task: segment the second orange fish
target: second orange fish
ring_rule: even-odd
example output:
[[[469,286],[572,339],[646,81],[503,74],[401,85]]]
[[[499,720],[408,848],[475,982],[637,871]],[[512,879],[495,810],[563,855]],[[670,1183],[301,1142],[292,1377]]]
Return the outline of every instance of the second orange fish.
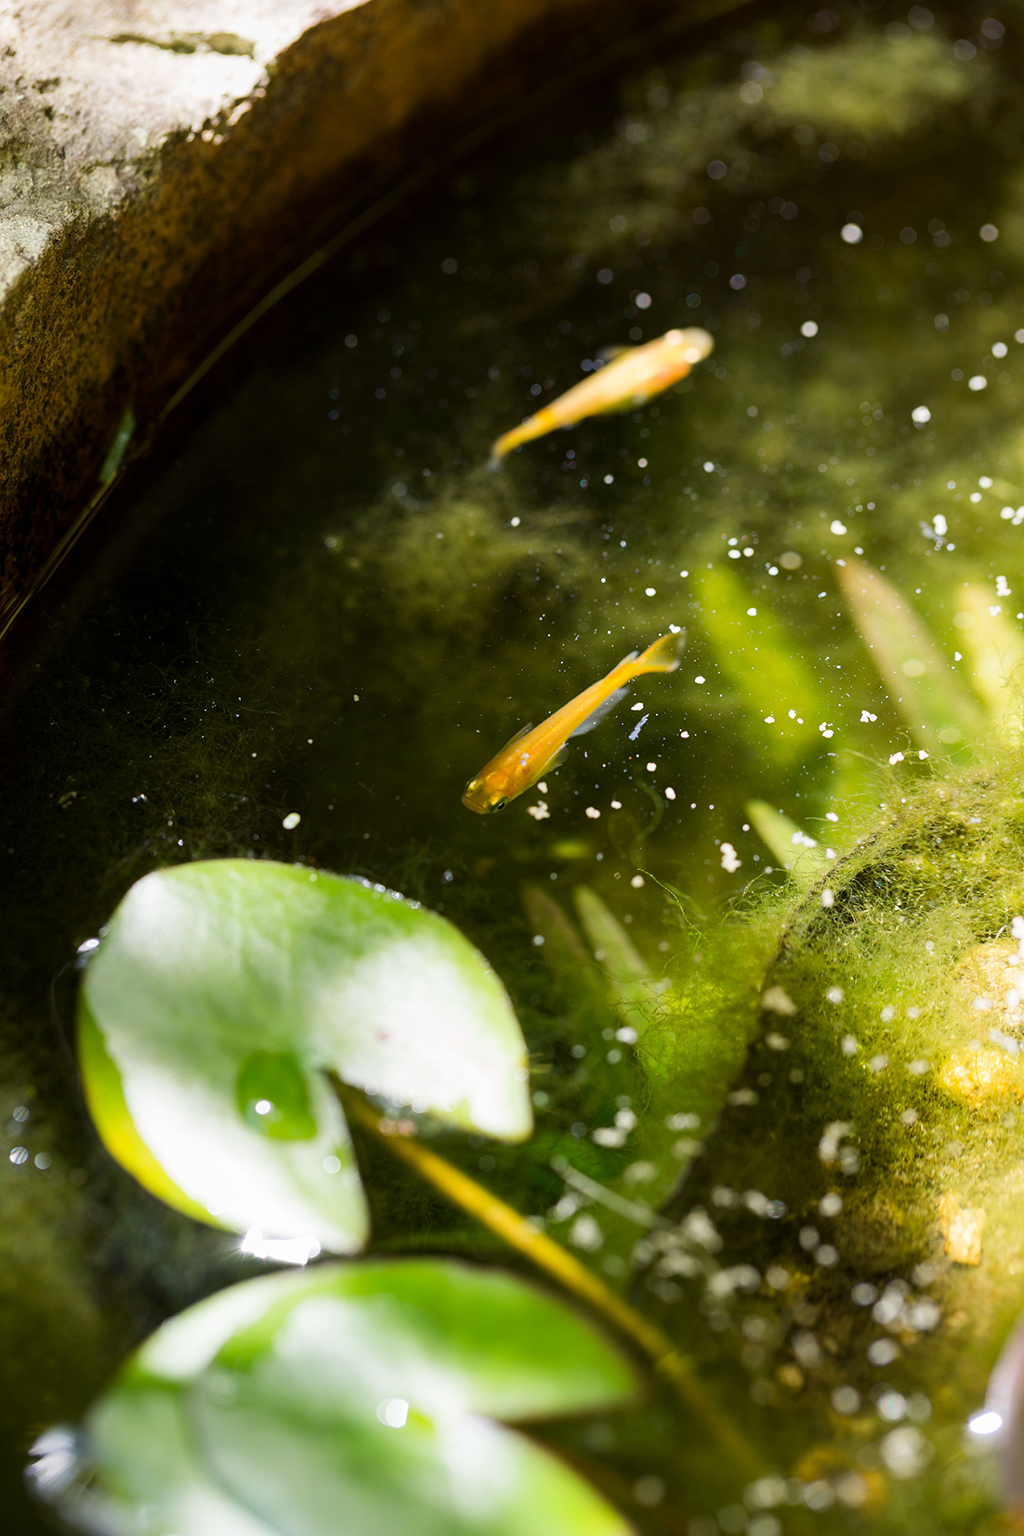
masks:
[[[605,366],[577,384],[515,428],[500,436],[492,446],[490,467],[496,470],[504,457],[515,448],[559,428],[571,426],[587,416],[630,409],[640,405],[685,377],[694,365],[709,356],[714,344],[712,336],[702,328],[674,329],[657,339],[638,347],[621,349]]]

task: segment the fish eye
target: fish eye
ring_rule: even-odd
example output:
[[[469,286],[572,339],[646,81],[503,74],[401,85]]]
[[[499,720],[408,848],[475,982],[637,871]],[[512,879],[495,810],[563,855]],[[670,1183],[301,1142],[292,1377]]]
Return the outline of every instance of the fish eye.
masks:
[[[492,803],[491,811],[497,811],[505,808],[508,802],[506,797],[502,797]]]

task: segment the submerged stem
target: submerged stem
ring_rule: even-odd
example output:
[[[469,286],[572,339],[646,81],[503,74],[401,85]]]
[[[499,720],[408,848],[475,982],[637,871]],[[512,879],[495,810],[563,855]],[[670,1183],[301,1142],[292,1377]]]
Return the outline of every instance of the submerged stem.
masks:
[[[381,1116],[362,1098],[334,1078],[334,1087],[348,1115],[449,1199],[510,1244],[593,1309],[629,1339],[649,1358],[657,1372],[669,1381],[684,1404],[695,1410],[721,1447],[753,1477],[764,1473],[765,1465],[732,1422],[708,1396],[690,1364],[661,1329],[652,1324],[556,1242],[533,1227],[518,1212],[420,1142],[404,1135],[386,1134],[381,1128]]]
[[[645,843],[660,824],[665,812],[665,802],[656,789],[645,780],[640,777],[638,773],[633,774],[633,783],[651,799],[654,808],[651,816],[644,827],[638,829],[631,846],[629,856],[635,867],[640,868],[639,862]]]
[[[692,898],[652,873],[641,860],[645,843],[661,822],[665,811],[665,801],[652,785],[635,773],[632,780],[654,803],[654,811],[646,826],[637,830],[629,851],[629,859],[637,870],[656,884],[672,899],[683,918],[687,919],[685,903],[695,906]]]

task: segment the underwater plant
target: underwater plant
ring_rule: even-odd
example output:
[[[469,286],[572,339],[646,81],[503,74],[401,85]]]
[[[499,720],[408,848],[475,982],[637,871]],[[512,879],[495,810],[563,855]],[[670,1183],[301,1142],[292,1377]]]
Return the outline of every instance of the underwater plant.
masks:
[[[220,860],[155,871],[131,888],[88,957],[79,1003],[79,1056],[86,1099],[109,1151],[155,1195],[188,1215],[244,1233],[242,1252],[303,1266],[324,1247],[345,1253],[362,1247],[369,1232],[346,1116],[584,1302],[641,1349],[729,1456],[757,1471],[757,1458],[669,1340],[568,1252],[417,1140],[421,1121],[522,1141],[531,1128],[522,1038],[497,978],[449,924],[381,887],[271,862]],[[438,1284],[466,1291],[462,1301],[445,1301],[441,1349],[471,1351],[459,1338],[468,1318],[484,1340],[498,1327],[486,1310],[511,1280],[403,1265],[315,1271],[304,1283],[260,1281],[226,1291],[164,1327],[92,1409],[81,1433],[56,1428],[36,1441],[33,1487],[77,1525],[107,1531],[217,1528],[224,1519],[244,1530],[249,1513],[275,1528],[295,1501],[306,1506],[309,1531],[332,1530],[339,1496],[352,1529],[376,1530],[393,1504],[407,1529],[433,1530],[442,1510],[468,1531],[527,1531],[544,1511],[553,1531],[625,1531],[606,1503],[544,1454],[483,1438],[472,1393],[456,1412],[450,1383],[425,1384],[424,1369],[386,1308],[409,1287],[414,1319]],[[633,1372],[581,1325],[529,1316],[528,1294],[518,1288],[528,1312],[507,1322],[518,1387],[486,1400],[509,1417],[622,1404],[635,1392]],[[346,1312],[329,1329],[318,1312],[304,1365],[289,1344],[279,1359],[261,1318],[280,1328],[286,1299],[348,1294],[352,1286],[373,1300],[383,1361],[366,1375],[367,1343]],[[255,1369],[249,1336],[268,1354],[268,1393],[221,1448],[204,1402],[208,1377],[215,1403],[239,1400],[223,1375],[237,1338],[248,1381]],[[381,1425],[420,1428],[406,1474],[385,1436],[367,1464],[365,1421],[375,1393]],[[584,922],[635,965],[614,920],[593,893],[580,892]],[[325,1411],[333,1448],[320,1474],[312,1475],[308,1446]],[[555,1360],[543,1336],[554,1328],[569,1348],[561,1386],[544,1387]],[[631,1017],[660,990],[649,985],[633,997]],[[339,1370],[347,1385],[331,1407],[325,1399]],[[522,1329],[545,1366],[523,1354]],[[288,1426],[297,1412],[306,1426],[297,1439]],[[385,1108],[352,1097],[352,1083]],[[565,1157],[551,1162],[567,1178]]]

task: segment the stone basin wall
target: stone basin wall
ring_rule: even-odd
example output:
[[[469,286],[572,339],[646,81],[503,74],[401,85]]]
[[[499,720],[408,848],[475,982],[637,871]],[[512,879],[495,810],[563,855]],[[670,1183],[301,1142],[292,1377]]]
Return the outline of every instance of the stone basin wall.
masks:
[[[0,634],[6,628],[97,487],[99,473],[126,410],[131,407],[142,435],[210,348],[318,239],[417,164],[418,155],[485,119],[583,42],[579,24],[596,18],[622,30],[625,13],[603,0],[82,0],[38,0],[32,5],[0,11],[0,558]]]

